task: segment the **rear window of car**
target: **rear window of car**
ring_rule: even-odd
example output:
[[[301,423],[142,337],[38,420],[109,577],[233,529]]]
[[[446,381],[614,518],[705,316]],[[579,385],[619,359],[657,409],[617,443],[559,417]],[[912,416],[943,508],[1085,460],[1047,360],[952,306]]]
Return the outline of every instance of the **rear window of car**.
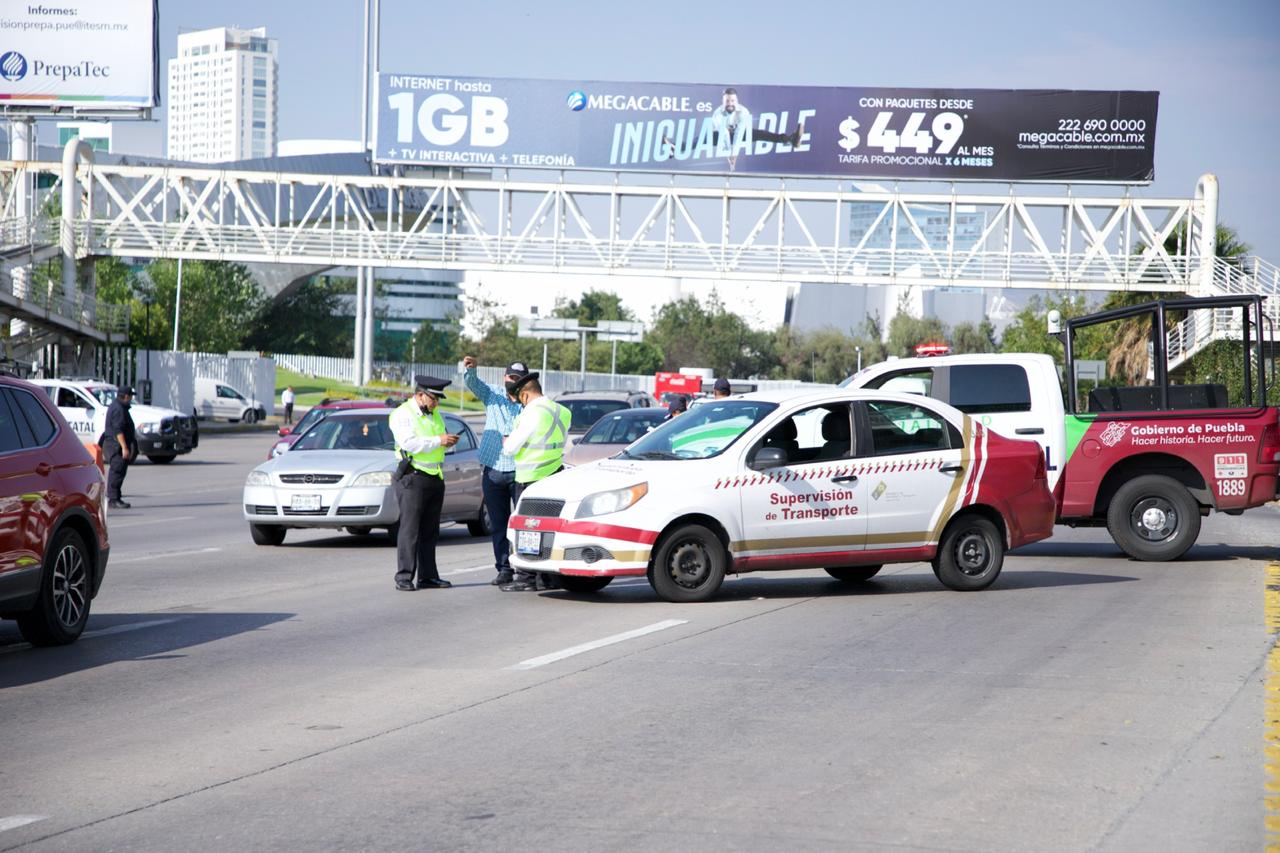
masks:
[[[11,406],[9,396],[5,389],[0,389],[0,453],[8,453],[22,449],[22,443],[19,436],[18,416]]]
[[[1025,412],[1031,410],[1031,396],[1026,371],[1022,366],[1011,364],[991,365],[953,365],[950,370],[950,389],[948,403],[966,414],[977,414],[1007,412]]]
[[[588,429],[607,414],[629,408],[629,404],[625,401],[592,399],[588,400],[570,400],[556,401],[570,410],[571,414],[570,431],[580,431]]]
[[[24,418],[34,439],[34,446],[41,446],[49,442],[56,432],[56,425],[35,396],[24,390],[15,388],[9,390],[18,410]]]

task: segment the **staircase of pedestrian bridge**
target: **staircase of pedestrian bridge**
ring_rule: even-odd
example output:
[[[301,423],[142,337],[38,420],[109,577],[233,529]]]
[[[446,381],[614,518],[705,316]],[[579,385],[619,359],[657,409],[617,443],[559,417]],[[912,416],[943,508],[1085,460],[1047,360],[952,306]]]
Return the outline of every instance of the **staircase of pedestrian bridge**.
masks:
[[[723,181],[668,176],[665,183],[641,183],[642,176],[577,173],[537,179],[454,171],[407,176],[339,175],[242,171],[228,168],[83,164],[69,171],[60,164],[0,162],[0,188],[4,193],[0,238],[14,253],[45,251],[60,237],[74,256],[211,259],[245,262],[634,276],[820,282],[917,287],[1016,288],[1097,292],[1280,293],[1276,267],[1254,258],[1229,263],[1213,257],[1218,205],[1216,179],[1205,175],[1189,198],[1147,198],[1133,188],[1081,193],[1073,187],[1011,186],[1007,193],[921,192],[831,182]],[[121,317],[77,294],[63,294],[48,279],[35,286],[26,301],[40,304],[48,322],[91,321],[100,332],[120,329]],[[21,187],[43,186],[26,208],[45,211],[64,181],[75,181],[79,212],[60,221],[14,218]],[[1212,324],[1183,333],[1179,352],[1189,354],[1229,327]],[[1279,298],[1268,301],[1273,315],[1280,307]]]

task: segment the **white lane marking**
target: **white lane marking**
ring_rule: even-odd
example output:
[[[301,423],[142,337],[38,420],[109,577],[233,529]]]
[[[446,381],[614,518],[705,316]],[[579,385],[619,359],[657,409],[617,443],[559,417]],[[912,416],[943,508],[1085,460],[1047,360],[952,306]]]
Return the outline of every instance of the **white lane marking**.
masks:
[[[0,819],[0,832],[11,830],[29,824],[48,819],[48,815],[15,815],[1,818]]]
[[[111,523],[109,520],[109,530],[121,529],[143,525],[181,521],[189,520],[193,520],[197,517],[189,516],[177,517],[161,518],[140,520],[129,523]]]
[[[128,623],[101,629],[84,632],[79,639],[83,640],[133,631],[167,624],[179,621],[180,617],[133,623]],[[33,648],[29,643],[19,643],[5,648],[0,648],[0,655]]]
[[[180,617],[133,623],[128,623],[86,632],[81,635],[81,639],[93,638],[123,633],[177,622]]]
[[[131,557],[119,559],[109,559],[109,565],[117,565],[121,563],[129,563],[174,557],[178,557],[217,552],[223,550],[219,547],[209,547],[201,549],[184,551],[167,552],[137,557]]]
[[[564,649],[556,652],[525,660],[508,668],[512,670],[529,670],[576,655],[688,623],[687,620],[672,619]]]
[[[442,573],[442,576],[450,576],[483,571],[492,570],[492,567],[486,565],[472,568],[460,569]]]

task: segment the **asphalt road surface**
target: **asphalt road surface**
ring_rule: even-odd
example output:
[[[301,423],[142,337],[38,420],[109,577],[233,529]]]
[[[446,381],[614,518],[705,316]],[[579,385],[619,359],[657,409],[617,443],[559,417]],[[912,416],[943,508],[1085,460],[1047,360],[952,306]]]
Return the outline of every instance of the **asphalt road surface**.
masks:
[[[124,486],[135,509],[112,514],[112,562],[84,638],[71,648],[31,649],[10,623],[0,623],[0,850],[92,851],[417,849],[424,850],[1261,850],[1267,842],[1264,700],[1273,641],[1264,609],[1269,563],[1280,558],[1280,509],[1210,519],[1189,558],[1167,565],[1125,559],[1100,531],[1067,531],[1011,556],[995,588],[970,595],[942,589],[925,563],[889,567],[870,584],[846,589],[819,572],[758,574],[729,580],[718,600],[693,606],[662,603],[642,580],[617,581],[597,596],[503,593],[493,587],[490,546],[456,526],[445,529],[438,554],[453,590],[394,592],[394,551],[383,538],[291,532],[283,548],[254,547],[239,509],[244,476],[272,442],[268,434],[207,435],[197,452],[168,466],[137,465]]]

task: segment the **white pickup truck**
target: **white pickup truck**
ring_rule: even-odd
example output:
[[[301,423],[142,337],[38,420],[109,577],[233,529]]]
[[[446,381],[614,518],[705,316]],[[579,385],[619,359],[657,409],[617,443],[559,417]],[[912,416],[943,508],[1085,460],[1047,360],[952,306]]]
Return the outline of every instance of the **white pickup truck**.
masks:
[[[100,380],[36,379],[33,383],[43,388],[84,444],[97,443],[104,430],[107,409],[116,396],[116,386]],[[198,428],[195,417],[173,410],[135,403],[129,407],[134,422],[139,451],[153,463],[167,464],[179,455],[188,453],[198,445]]]
[[[1162,366],[1155,371],[1167,381],[1142,387],[1096,387],[1076,406],[1075,388],[1064,392],[1055,363],[1049,356],[1036,354],[981,354],[901,359],[872,365],[844,381],[843,386],[923,394],[944,401],[1006,437],[1036,440],[1044,449],[1049,484],[1057,503],[1058,522],[1071,526],[1106,526],[1117,545],[1138,560],[1172,560],[1184,554],[1198,538],[1201,516],[1215,510],[1235,514],[1280,498],[1280,411],[1267,405],[1264,375],[1246,383],[1234,406],[1223,384],[1172,384]],[[1170,300],[1159,304],[1170,310],[1229,302],[1229,297],[1214,297],[1209,300]],[[1109,314],[1132,317],[1140,307],[1067,321],[1068,329],[1105,320]],[[1156,345],[1152,359],[1159,366],[1164,360],[1163,345]]]

